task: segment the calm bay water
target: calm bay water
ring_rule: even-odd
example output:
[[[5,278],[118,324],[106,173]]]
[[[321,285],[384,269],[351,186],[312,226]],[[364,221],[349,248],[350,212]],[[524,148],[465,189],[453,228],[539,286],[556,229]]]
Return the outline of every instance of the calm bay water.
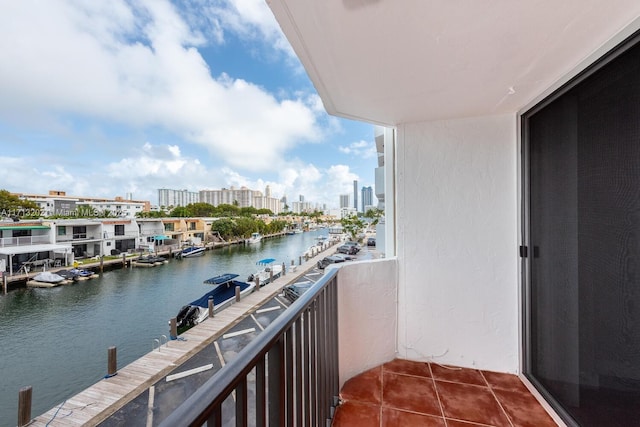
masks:
[[[107,348],[117,346],[118,367],[123,367],[151,350],[153,340],[169,334],[168,320],[176,315],[181,306],[199,297],[212,288],[202,283],[206,279],[223,273],[237,273],[242,281],[258,269],[255,262],[264,258],[275,258],[277,263],[285,262],[287,266],[315,242],[318,235],[326,235],[326,229],[306,233],[264,240],[258,245],[245,246],[239,245],[208,251],[202,257],[180,260],[171,260],[168,264],[153,268],[128,268],[104,272],[99,278],[50,289],[19,289],[0,296],[0,426],[16,426],[18,391],[25,386],[33,386],[32,417],[43,413],[103,378],[107,371]]]

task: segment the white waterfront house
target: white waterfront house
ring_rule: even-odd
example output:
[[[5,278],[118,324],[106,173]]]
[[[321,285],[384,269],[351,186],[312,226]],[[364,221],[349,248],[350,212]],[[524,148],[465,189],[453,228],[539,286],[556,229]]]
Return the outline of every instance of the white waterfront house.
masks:
[[[117,254],[137,249],[138,228],[135,220],[127,219],[63,219],[50,221],[55,243],[70,243],[72,247],[75,258],[86,258]]]

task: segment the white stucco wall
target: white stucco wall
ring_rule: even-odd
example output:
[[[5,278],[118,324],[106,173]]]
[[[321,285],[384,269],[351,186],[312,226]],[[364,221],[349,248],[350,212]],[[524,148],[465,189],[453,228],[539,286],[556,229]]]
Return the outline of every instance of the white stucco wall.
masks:
[[[402,125],[398,127],[397,156],[397,201],[399,288],[398,340],[400,357],[503,372],[517,373],[519,369],[517,219],[517,136],[515,115],[494,116]]]
[[[341,264],[338,276],[338,306],[340,387],[350,378],[369,369],[391,360],[396,356],[397,316],[397,259],[382,259],[363,262],[352,262]],[[335,265],[328,268],[336,268]]]

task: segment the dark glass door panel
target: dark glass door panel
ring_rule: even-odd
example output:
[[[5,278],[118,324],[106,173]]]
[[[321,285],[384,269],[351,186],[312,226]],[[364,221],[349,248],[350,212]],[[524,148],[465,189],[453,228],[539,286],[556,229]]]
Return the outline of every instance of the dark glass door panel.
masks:
[[[544,105],[523,116],[526,182],[525,195],[528,199],[526,244],[532,248],[528,262],[526,317],[526,373],[532,380],[572,422],[585,426],[640,426],[640,44],[618,55]]]

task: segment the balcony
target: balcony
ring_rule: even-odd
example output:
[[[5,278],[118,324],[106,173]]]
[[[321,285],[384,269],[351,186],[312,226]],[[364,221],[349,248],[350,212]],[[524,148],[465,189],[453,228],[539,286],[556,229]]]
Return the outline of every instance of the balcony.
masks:
[[[56,242],[86,241],[95,240],[99,240],[100,233],[101,232],[97,231],[92,233],[76,233],[69,235],[60,235],[56,236]]]
[[[234,425],[339,426],[482,426],[551,426],[556,424],[516,375],[441,365],[436,360],[416,361],[397,359],[396,339],[398,332],[397,259],[384,259],[343,265],[339,268],[329,268],[323,279],[319,281],[272,324],[163,422],[162,426],[185,425],[199,426],[206,422],[208,426]]]
[[[0,238],[0,247],[28,246],[32,245],[41,244],[45,244],[49,243],[49,236],[24,236],[22,237],[12,237]]]

